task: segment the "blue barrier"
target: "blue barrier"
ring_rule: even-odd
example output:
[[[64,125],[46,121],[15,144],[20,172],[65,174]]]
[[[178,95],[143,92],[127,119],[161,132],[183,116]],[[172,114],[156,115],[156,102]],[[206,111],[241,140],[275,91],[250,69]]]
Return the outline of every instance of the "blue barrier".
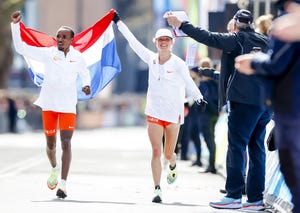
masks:
[[[267,152],[267,161],[266,182],[266,188],[264,198],[265,196],[265,202],[267,206],[276,210],[283,213],[287,213],[292,211],[293,205],[291,201],[292,197],[291,193],[284,180],[284,178],[280,170],[280,166],[278,158],[278,153],[277,151],[273,151],[271,152]]]

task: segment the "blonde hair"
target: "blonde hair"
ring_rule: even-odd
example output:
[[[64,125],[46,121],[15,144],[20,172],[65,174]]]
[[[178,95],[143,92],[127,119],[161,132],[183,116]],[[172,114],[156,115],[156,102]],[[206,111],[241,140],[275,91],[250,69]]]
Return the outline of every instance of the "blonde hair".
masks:
[[[271,14],[268,14],[260,16],[256,19],[255,23],[256,27],[255,31],[261,34],[268,35],[269,35],[270,26],[271,26],[273,18],[273,15]]]
[[[199,64],[199,68],[210,68],[214,65],[213,64],[212,60],[208,57],[204,57],[200,60]]]

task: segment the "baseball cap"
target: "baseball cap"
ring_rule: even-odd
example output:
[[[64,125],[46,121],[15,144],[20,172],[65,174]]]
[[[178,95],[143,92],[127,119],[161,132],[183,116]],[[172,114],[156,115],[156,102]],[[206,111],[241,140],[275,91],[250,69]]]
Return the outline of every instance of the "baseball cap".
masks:
[[[173,39],[173,35],[171,31],[169,29],[161,28],[162,29],[158,29],[156,32],[154,39],[156,39],[160,37],[165,36],[169,37]]]
[[[247,10],[243,9],[239,10],[238,10],[234,16],[233,19],[242,23],[251,24],[253,21],[253,16],[251,12]]]

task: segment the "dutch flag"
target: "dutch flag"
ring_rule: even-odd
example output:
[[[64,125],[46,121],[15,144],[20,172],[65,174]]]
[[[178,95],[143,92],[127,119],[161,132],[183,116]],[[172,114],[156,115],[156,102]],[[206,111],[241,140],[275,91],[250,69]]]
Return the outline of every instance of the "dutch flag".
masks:
[[[94,25],[74,36],[74,39],[71,45],[82,53],[84,57],[91,76],[91,95],[85,96],[81,91],[81,85],[79,78],[77,84],[78,96],[78,100],[85,100],[93,98],[96,95],[120,73],[121,69],[120,61],[116,49],[116,45],[112,25],[112,20],[115,12],[113,9],[103,17]],[[24,42],[32,46],[43,47],[56,46],[56,39],[53,37],[41,32],[28,28],[21,22],[20,23],[21,37]],[[41,86],[43,82],[43,78],[44,68],[43,64],[39,62],[26,57],[24,57],[27,64],[28,64],[30,76],[32,80],[37,86]]]

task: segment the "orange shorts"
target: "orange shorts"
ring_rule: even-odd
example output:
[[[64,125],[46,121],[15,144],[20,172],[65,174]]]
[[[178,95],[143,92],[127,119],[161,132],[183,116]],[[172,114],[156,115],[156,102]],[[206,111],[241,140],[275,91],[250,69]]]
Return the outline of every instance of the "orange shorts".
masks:
[[[72,132],[75,128],[76,122],[76,115],[73,113],[65,113],[50,111],[42,111],[42,117],[45,135],[48,136],[52,136],[56,134],[56,131],[59,123],[59,129],[62,130],[72,130]]]
[[[160,125],[164,127],[168,126],[168,125],[172,123],[170,122],[165,121],[149,116],[147,116],[147,121],[153,123]]]

